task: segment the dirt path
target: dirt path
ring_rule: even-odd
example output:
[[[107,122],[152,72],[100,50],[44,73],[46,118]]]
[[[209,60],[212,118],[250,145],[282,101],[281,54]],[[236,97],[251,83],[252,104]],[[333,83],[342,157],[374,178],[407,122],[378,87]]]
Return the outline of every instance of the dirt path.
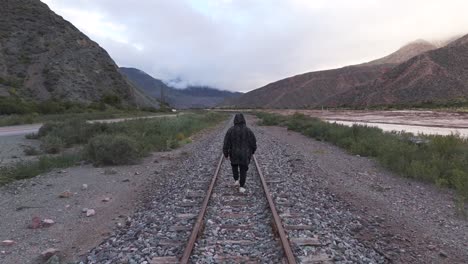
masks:
[[[346,202],[349,206],[349,210],[359,215],[365,228],[355,237],[361,241],[374,244],[383,244],[388,258],[397,263],[468,263],[468,222],[457,216],[454,204],[454,195],[452,191],[444,189],[439,189],[435,186],[402,178],[387,171],[381,167],[374,161],[367,158],[351,155],[340,149],[327,143],[317,141],[279,127],[257,127],[261,132],[276,138],[278,144],[284,144],[308,158],[302,162],[309,170],[310,176],[319,178],[320,185],[341,200]]]

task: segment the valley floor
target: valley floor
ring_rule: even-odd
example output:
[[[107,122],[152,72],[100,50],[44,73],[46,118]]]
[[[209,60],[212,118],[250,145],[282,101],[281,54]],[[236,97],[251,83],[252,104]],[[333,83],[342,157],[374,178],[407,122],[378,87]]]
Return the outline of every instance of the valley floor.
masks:
[[[257,135],[259,147],[259,156],[264,163],[266,173],[278,171],[283,167],[289,168],[299,180],[294,188],[307,197],[318,197],[299,201],[309,206],[314,213],[310,215],[311,222],[316,223],[320,235],[341,240],[340,235],[351,236],[347,239],[357,245],[344,245],[352,250],[359,244],[382,255],[388,263],[468,263],[468,222],[457,216],[454,204],[454,195],[450,190],[440,189],[434,186],[402,178],[387,171],[370,159],[351,155],[330,144],[317,141],[279,127],[259,127],[255,125],[255,118],[249,117],[248,123]],[[98,168],[87,165],[57,171],[32,179],[16,182],[0,188],[0,241],[11,239],[17,243],[10,246],[0,246],[0,263],[34,263],[40,261],[40,253],[49,248],[59,248],[61,256],[70,261],[82,259],[82,255],[101,244],[113,247],[113,241],[120,239],[116,234],[135,234],[127,237],[137,237],[134,228],[139,226],[134,214],[145,215],[151,205],[156,208],[166,208],[155,199],[167,190],[178,191],[179,178],[188,182],[190,174],[177,174],[178,170],[185,171],[181,162],[195,162],[192,167],[210,174],[202,168],[213,166],[208,159],[204,165],[198,159],[201,151],[209,150],[214,137],[218,139],[224,125],[220,125],[215,129],[206,132],[192,143],[172,152],[155,153],[140,165]],[[56,222],[52,226],[33,229],[27,229],[36,215],[42,219],[49,218]],[[333,245],[326,245],[337,255],[343,245]],[[82,208],[94,209],[96,214],[87,218]],[[70,190],[70,198],[59,198],[60,193]],[[268,149],[275,149],[279,156],[270,155]],[[99,249],[95,249],[93,256],[103,256]],[[208,158],[217,157],[217,153],[206,153]],[[126,243],[131,245],[135,241],[124,241],[122,247]],[[122,253],[136,255],[140,251]],[[353,224],[346,221],[354,218]],[[286,174],[282,177],[293,177]],[[276,162],[279,167],[272,166]]]

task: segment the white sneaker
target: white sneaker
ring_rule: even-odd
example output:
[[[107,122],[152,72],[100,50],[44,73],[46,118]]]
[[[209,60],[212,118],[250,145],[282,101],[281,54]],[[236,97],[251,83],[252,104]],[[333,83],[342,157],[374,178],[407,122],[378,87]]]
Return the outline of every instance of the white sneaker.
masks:
[[[235,187],[239,186],[239,180],[237,180],[236,182],[235,180],[234,186],[237,186]]]
[[[245,188],[241,187],[240,186],[239,191],[241,193],[243,193],[247,190]]]

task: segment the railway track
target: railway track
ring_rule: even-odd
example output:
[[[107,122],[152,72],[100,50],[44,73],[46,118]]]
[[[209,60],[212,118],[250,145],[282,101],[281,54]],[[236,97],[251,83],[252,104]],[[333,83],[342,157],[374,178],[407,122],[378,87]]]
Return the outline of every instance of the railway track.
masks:
[[[315,263],[328,263],[332,260],[328,256],[318,255],[304,256],[302,248],[321,247],[320,241],[310,232],[313,227],[293,220],[304,218],[299,214],[290,212],[293,205],[289,204],[285,193],[279,192],[274,194],[270,193],[269,185],[279,191],[282,179],[266,178],[263,174],[255,155],[247,177],[247,193],[240,193],[232,178],[232,173],[228,162],[223,162],[224,158],[221,154],[218,160],[216,168],[211,180],[206,182],[198,181],[192,185],[192,189],[187,191],[184,200],[191,209],[202,203],[198,214],[190,213],[182,213],[177,216],[185,225],[179,225],[173,226],[172,231],[181,231],[187,234],[190,228],[190,234],[183,250],[176,250],[168,251],[179,256],[161,256],[153,258],[151,264],[194,263]],[[284,225],[283,220],[290,222],[292,218],[293,224]],[[178,241],[180,247],[182,241]]]

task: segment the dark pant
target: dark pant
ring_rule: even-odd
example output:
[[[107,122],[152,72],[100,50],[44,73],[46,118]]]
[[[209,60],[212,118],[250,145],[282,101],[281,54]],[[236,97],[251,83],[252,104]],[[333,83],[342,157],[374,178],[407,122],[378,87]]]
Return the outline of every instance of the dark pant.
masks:
[[[232,166],[233,176],[235,181],[239,180],[239,168],[240,170],[240,187],[244,187],[246,180],[246,176],[248,169],[248,165],[243,165],[231,164]]]

